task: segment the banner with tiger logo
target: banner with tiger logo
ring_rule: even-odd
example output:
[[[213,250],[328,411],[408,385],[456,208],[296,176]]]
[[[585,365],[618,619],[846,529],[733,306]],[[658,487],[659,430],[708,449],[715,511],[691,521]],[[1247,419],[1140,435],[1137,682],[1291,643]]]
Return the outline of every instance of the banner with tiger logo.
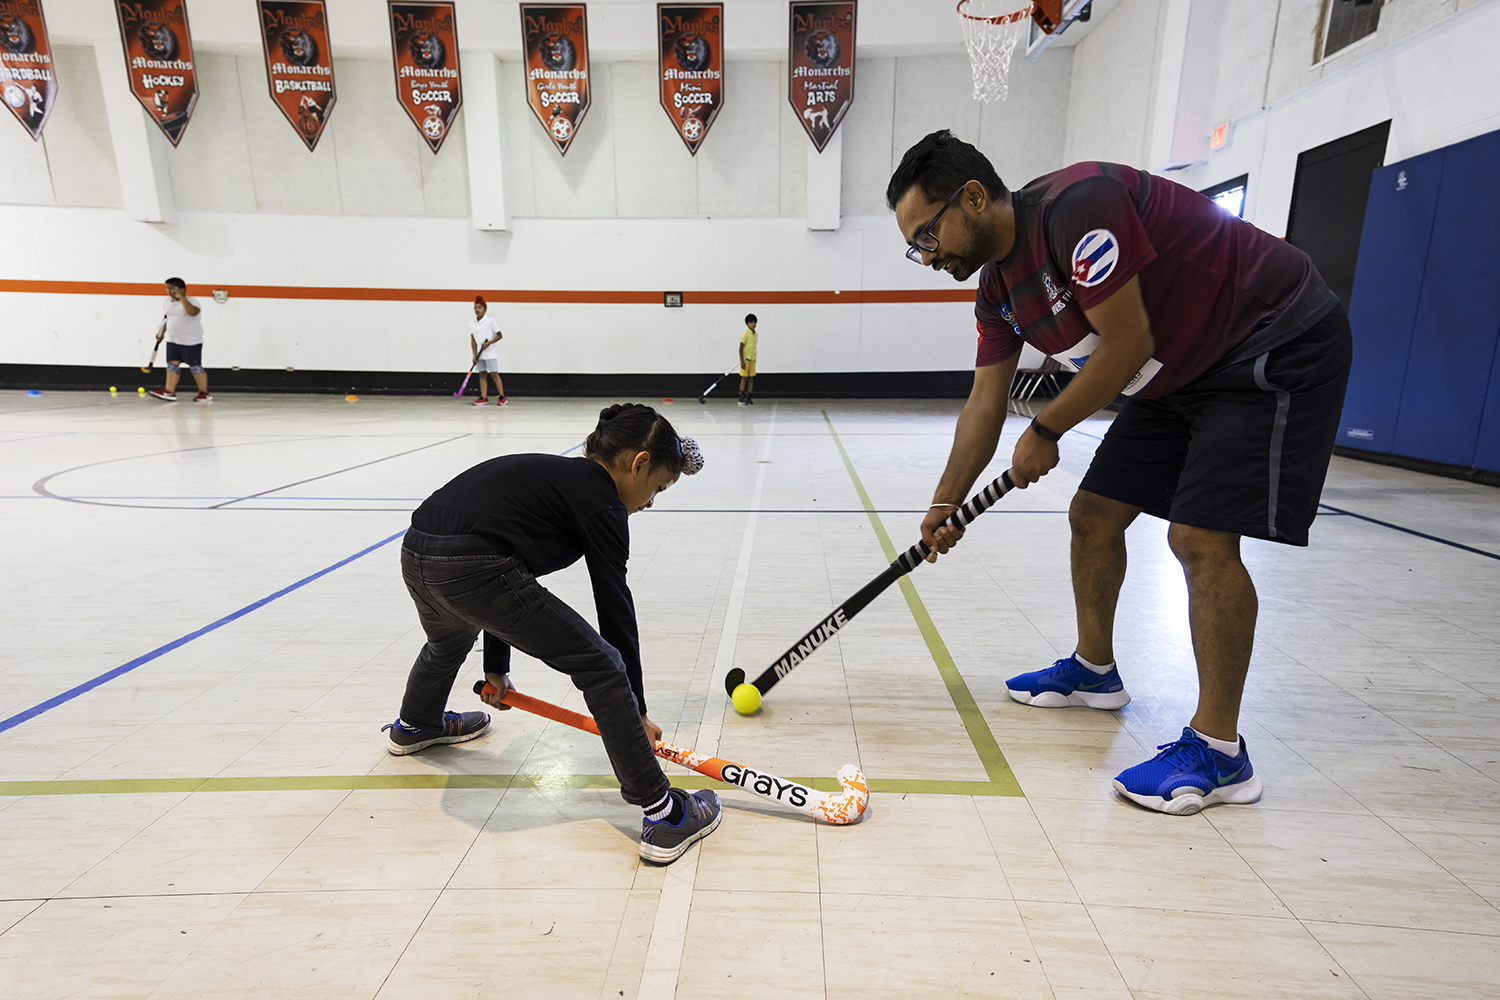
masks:
[[[723,4],[680,5],[660,3],[658,9],[659,66],[661,82],[661,103],[689,151],[694,156],[721,109],[724,93]]]
[[[336,92],[324,0],[257,0],[271,98],[311,152],[315,149],[336,99]]]
[[[183,0],[116,0],[115,4],[132,92],[175,148],[189,123],[198,96],[198,89],[187,12]]]
[[[40,0],[6,0],[0,3],[0,96],[16,118],[34,140],[38,140],[55,103],[59,87],[56,77],[44,17]]]
[[[440,150],[461,105],[461,93],[455,3],[411,3],[388,0],[398,100],[435,155]]]
[[[528,103],[561,155],[565,155],[590,104],[589,61],[586,10],[584,4],[565,6],[521,4],[520,11]]]
[[[854,97],[854,67],[856,2],[791,2],[789,22],[789,101],[815,147],[821,153],[851,105]]]

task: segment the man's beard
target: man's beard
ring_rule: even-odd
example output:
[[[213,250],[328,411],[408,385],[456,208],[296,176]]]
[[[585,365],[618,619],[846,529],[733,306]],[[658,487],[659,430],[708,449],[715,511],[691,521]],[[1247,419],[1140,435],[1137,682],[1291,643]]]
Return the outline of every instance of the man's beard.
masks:
[[[943,264],[936,269],[948,271],[951,263],[951,274],[955,281],[962,282],[967,280],[994,256],[987,245],[984,232],[978,224],[967,215],[961,215],[966,245],[965,251],[954,253],[943,259]]]

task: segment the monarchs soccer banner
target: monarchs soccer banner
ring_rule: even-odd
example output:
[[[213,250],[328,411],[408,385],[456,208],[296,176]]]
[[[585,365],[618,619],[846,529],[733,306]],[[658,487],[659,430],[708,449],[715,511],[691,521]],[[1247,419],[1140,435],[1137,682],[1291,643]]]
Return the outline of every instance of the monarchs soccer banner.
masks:
[[[789,43],[789,100],[813,144],[821,153],[852,103],[854,95],[854,64],[856,3],[791,2],[790,6]]]
[[[336,99],[336,92],[324,0],[257,0],[271,98],[311,152],[315,149]]]
[[[0,3],[0,93],[6,105],[34,140],[38,140],[55,103],[59,87],[56,77],[40,0],[6,0]]]
[[[461,105],[461,93],[455,3],[411,3],[388,0],[398,100],[435,154],[440,150]]]
[[[676,5],[660,3],[658,9],[659,66],[661,81],[661,103],[690,152],[694,155],[720,110],[723,99],[723,4]]]
[[[521,4],[520,11],[526,76],[527,102],[561,154],[565,156],[578,127],[590,106],[590,93],[586,9],[584,5],[561,6]]]
[[[183,0],[116,0],[115,4],[132,92],[174,146],[178,144],[189,122],[198,97],[198,92],[187,12]]]

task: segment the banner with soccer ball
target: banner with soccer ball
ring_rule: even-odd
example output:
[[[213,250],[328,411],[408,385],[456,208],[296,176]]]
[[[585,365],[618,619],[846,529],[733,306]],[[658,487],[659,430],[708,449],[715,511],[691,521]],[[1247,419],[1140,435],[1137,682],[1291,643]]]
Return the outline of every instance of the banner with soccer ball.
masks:
[[[724,88],[723,29],[723,4],[674,5],[658,4],[659,67],[661,82],[661,103],[689,151],[694,156],[722,107]]]
[[[411,3],[388,0],[398,100],[435,154],[440,150],[461,105],[461,93],[455,3]]]
[[[561,155],[565,155],[590,105],[589,63],[586,8],[583,4],[567,6],[520,4],[527,101]]]

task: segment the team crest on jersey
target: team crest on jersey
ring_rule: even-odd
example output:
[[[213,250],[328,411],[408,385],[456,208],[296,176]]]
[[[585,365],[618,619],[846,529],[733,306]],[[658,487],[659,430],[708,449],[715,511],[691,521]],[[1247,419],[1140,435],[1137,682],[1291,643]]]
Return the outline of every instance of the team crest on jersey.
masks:
[[[1105,229],[1094,229],[1085,234],[1076,245],[1072,255],[1072,281],[1087,288],[1106,281],[1116,268],[1119,258],[1119,244],[1113,233]]]
[[[1011,325],[1018,335],[1022,333],[1021,328],[1015,317],[1014,310],[1008,301],[1001,304],[999,310],[1000,316]]]

